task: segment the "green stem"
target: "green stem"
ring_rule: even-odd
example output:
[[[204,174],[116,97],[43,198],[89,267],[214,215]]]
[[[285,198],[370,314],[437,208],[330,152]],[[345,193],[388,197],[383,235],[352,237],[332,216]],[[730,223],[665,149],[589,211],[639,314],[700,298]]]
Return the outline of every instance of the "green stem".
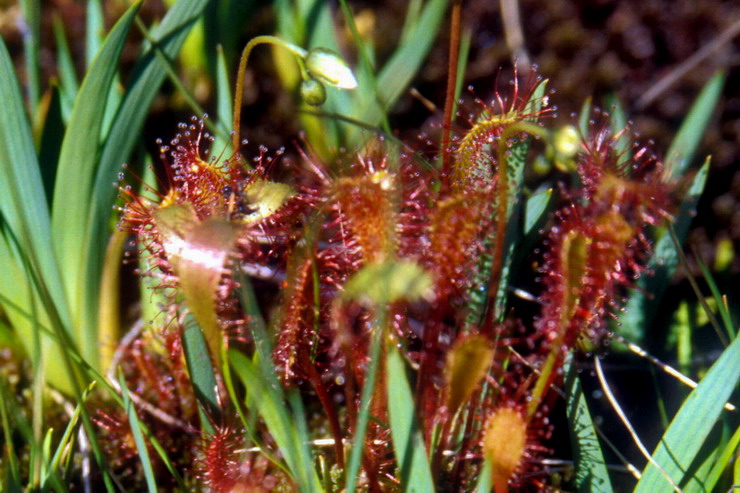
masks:
[[[271,44],[285,48],[295,55],[304,81],[310,78],[305,65],[304,60],[307,55],[307,51],[300,47],[277,37],[268,35],[263,35],[251,39],[245,47],[242,53],[238,70],[236,87],[234,95],[233,126],[232,143],[234,151],[239,150],[239,133],[241,122],[241,112],[242,98],[244,87],[244,78],[248,59],[253,49],[260,44]]]

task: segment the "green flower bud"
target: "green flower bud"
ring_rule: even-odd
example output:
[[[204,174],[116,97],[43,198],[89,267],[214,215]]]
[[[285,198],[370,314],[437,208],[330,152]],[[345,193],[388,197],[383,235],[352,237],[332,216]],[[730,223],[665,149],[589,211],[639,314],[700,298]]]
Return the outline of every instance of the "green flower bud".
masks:
[[[348,65],[334,52],[325,48],[318,47],[310,50],[305,59],[306,69],[311,76],[331,86],[342,89],[353,89],[357,87],[357,81]]]
[[[581,137],[577,129],[573,125],[568,125],[554,132],[552,139],[552,146],[550,153],[556,167],[560,170],[566,172],[571,171],[575,169],[575,162],[574,158],[579,150],[581,142]]]
[[[302,81],[300,88],[301,98],[308,104],[314,106],[320,106],[325,102],[327,97],[326,90],[321,82],[315,79],[309,79]]]

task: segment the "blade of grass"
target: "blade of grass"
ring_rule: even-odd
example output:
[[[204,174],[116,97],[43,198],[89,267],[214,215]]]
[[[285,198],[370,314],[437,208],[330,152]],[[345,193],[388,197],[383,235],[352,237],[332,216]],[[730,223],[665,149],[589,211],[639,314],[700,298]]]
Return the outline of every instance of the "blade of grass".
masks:
[[[565,372],[566,402],[566,407],[574,459],[575,473],[575,484],[579,492],[606,493],[613,491],[605,461],[575,366],[571,358],[566,364]]]
[[[380,123],[385,113],[395,103],[418,73],[442,24],[442,20],[447,9],[448,0],[431,0],[424,5],[420,15],[404,37],[404,42],[393,54],[377,75],[377,86],[379,90],[379,104],[372,100],[365,98],[358,106],[353,116],[359,116],[365,123],[376,126]]]
[[[625,306],[625,312],[620,317],[620,325],[616,331],[628,340],[639,343],[644,337],[646,328],[650,327],[660,301],[670,280],[674,275],[679,262],[677,251],[669,234],[664,230],[660,230],[652,254],[647,266],[653,275],[641,277]],[[693,216],[693,212],[704,188],[709,170],[709,160],[707,160],[692,181],[676,215],[674,226],[677,237],[681,244],[685,241]]]
[[[38,105],[41,93],[40,60],[41,9],[40,0],[21,0],[20,4],[23,17],[23,22],[21,28],[23,40],[26,75],[26,87],[28,91],[28,96],[29,106],[33,115]]]
[[[670,476],[677,484],[683,484],[689,480],[685,475],[723,409],[724,405],[737,387],[740,376],[740,338],[736,338],[725,350],[696,388],[684,401],[652,455],[655,460]],[[635,489],[635,493],[662,491],[668,487],[667,481],[652,463],[647,465]]]
[[[139,419],[137,415],[135,407],[131,400],[124,376],[122,370],[119,369],[118,377],[124,404],[124,408],[127,413],[131,430],[141,462],[149,493],[157,493],[157,489],[155,476],[149,456],[147,445],[142,432]]]
[[[371,402],[379,366],[383,339],[384,317],[382,312],[377,318],[369,352],[369,360],[363,385],[357,423],[347,468],[345,472],[346,481],[345,490],[349,493],[355,493],[364,448],[365,436],[370,416]]]
[[[218,395],[216,393],[217,386],[210,352],[202,331],[192,314],[188,313],[183,322],[182,342],[188,370],[195,395],[198,400],[202,427],[210,433],[215,432],[211,423],[219,423],[221,414]]]
[[[59,82],[62,99],[62,113],[65,123],[68,123],[79,86],[74,63],[64,29],[64,24],[60,17],[56,15],[53,20],[53,28],[57,52],[57,64],[59,75]]]
[[[275,387],[257,365],[244,355],[233,350],[228,350],[228,357],[236,373],[241,379],[253,398],[256,405],[269,430],[285,459],[291,474],[297,482],[300,491],[323,491],[311,458],[304,444],[300,443],[299,432],[295,423],[296,416],[291,417],[288,413],[288,406],[280,386]],[[260,366],[271,365],[271,360],[265,362],[260,358]]]
[[[693,255],[700,269],[716,303],[719,312],[722,319],[725,330],[730,340],[735,338],[736,334],[735,328],[730,315],[729,311],[724,303],[723,298],[710,271],[703,261],[697,255]]]
[[[62,146],[55,184],[51,225],[55,240],[55,251],[62,267],[68,298],[78,310],[73,315],[78,326],[76,336],[83,356],[95,366],[98,360],[98,349],[94,323],[96,299],[94,294],[86,299],[87,283],[83,266],[87,259],[80,255],[86,235],[87,221],[90,211],[92,187],[96,167],[103,122],[109,95],[116,71],[117,62],[123,49],[128,33],[141,2],[137,2],[128,9],[115,25],[92,63],[78,92]],[[69,193],[75,189],[78,193]]]
[[[100,0],[87,0],[86,8],[85,39],[85,65],[88,69],[91,67],[96,55],[102,45],[105,38],[105,23],[104,14]]]
[[[413,396],[406,375],[405,363],[396,345],[390,345],[386,361],[387,369],[388,403],[389,421],[396,459],[400,470],[404,491],[415,491],[434,492],[435,488],[428,459],[426,455],[426,450],[415,415]]]
[[[735,431],[722,450],[718,455],[717,459],[710,472],[702,483],[703,489],[706,492],[715,491],[715,486],[719,481],[723,473],[728,467],[734,457],[737,464],[736,454],[740,448],[740,426]]]
[[[666,170],[670,177],[677,178],[683,176],[691,164],[712,115],[721,96],[725,78],[724,72],[720,71],[715,74],[706,84],[692,106],[672,142],[666,155]]]

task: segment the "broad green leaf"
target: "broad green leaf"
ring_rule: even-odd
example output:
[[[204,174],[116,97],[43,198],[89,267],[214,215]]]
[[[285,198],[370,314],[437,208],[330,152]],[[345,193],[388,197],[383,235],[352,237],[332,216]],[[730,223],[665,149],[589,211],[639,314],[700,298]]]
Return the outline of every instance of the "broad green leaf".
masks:
[[[690,479],[686,474],[722,411],[725,404],[736,389],[740,380],[740,338],[736,338],[713,365],[697,387],[684,401],[652,455],[655,460],[676,484],[683,485]],[[669,491],[671,487],[659,470],[650,462],[646,467],[635,489],[636,493],[663,491]]]
[[[118,378],[124,403],[124,406],[127,413],[131,430],[143,469],[149,493],[157,493],[157,489],[155,477],[150,460],[146,442],[141,429],[141,424],[136,412],[135,406],[131,400],[124,376],[122,370],[119,369],[119,373]]]
[[[665,161],[668,174],[673,178],[683,177],[692,162],[699,145],[722,92],[725,78],[724,72],[718,72],[707,82],[686,116],[667,153]]]
[[[389,421],[395,454],[400,473],[404,491],[416,491],[431,492],[435,491],[434,482],[427,457],[424,443],[415,414],[413,395],[406,374],[405,363],[396,345],[390,345],[386,361],[387,369],[388,404]]]
[[[574,459],[575,475],[575,484],[579,492],[604,493],[609,493],[613,491],[606,465],[583,391],[574,365],[571,359],[567,365],[565,383],[567,397],[566,402],[566,407]]]
[[[68,298],[78,310],[73,316],[78,327],[75,335],[83,355],[88,361],[96,365],[98,348],[93,321],[95,314],[88,311],[94,305],[95,296],[86,300],[84,263],[88,260],[81,254],[86,234],[93,180],[96,169],[103,121],[109,93],[116,71],[117,62],[124,46],[129,29],[140,6],[140,2],[131,6],[116,24],[95,58],[79,90],[62,146],[56,178],[52,208],[52,231],[56,239],[55,250],[61,266]]]
[[[628,340],[639,343],[644,336],[644,330],[649,327],[655,314],[656,308],[678,265],[679,261],[675,247],[670,236],[666,230],[662,229],[659,233],[653,252],[647,266],[654,274],[640,278],[625,307],[626,311],[620,317],[619,333]],[[709,170],[709,160],[707,160],[694,178],[679,208],[674,226],[677,237],[682,244],[688,233],[688,229],[693,218],[693,212],[704,188]]]

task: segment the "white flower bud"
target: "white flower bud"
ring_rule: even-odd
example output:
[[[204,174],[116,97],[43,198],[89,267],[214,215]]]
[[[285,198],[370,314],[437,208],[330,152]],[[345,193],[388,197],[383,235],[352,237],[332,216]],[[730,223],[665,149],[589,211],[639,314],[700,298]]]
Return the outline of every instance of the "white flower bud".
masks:
[[[318,47],[310,50],[305,59],[306,68],[309,74],[320,81],[340,89],[353,89],[357,87],[357,81],[348,65],[341,59],[339,55],[325,48]]]

